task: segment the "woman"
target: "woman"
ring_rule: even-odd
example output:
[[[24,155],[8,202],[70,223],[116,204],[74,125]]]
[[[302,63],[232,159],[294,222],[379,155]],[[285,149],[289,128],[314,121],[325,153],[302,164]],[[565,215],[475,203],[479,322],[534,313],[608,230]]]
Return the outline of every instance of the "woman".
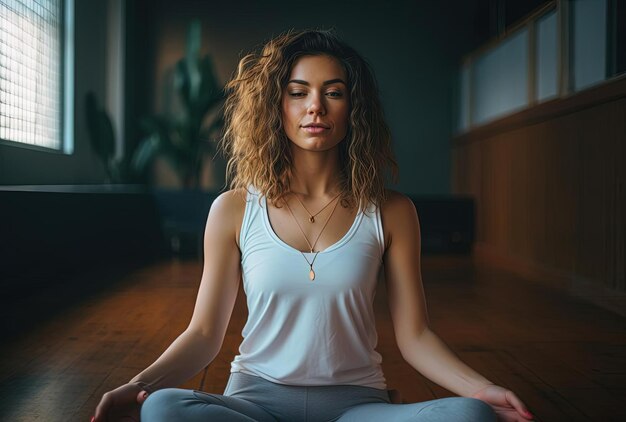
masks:
[[[96,410],[95,421],[105,421],[125,416],[146,421],[305,421],[457,421],[527,421],[533,418],[515,393],[495,385],[460,361],[429,327],[420,271],[420,226],[414,204],[405,196],[384,188],[384,172],[391,168],[394,178],[398,172],[390,148],[390,132],[385,123],[373,74],[363,59],[331,33],[323,31],[288,32],[268,42],[260,55],[250,54],[241,60],[236,76],[227,86],[226,129],[222,146],[230,157],[227,169],[232,189],[220,195],[213,203],[206,222],[204,271],[190,325],[154,363],[126,384],[104,395]],[[460,396],[410,404],[391,403],[380,364],[372,303],[378,276],[384,272],[397,343],[405,360],[426,377]],[[242,277],[249,313],[238,355],[232,361],[229,382],[223,395],[173,388],[195,375],[213,360],[220,349]]]

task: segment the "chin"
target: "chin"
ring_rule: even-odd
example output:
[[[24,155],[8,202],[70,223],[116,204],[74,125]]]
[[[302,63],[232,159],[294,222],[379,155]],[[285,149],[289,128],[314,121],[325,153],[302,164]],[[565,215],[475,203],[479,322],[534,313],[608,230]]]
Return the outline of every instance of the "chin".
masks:
[[[339,142],[333,142],[320,140],[320,141],[307,142],[305,145],[299,145],[301,149],[312,151],[316,151],[318,152],[330,150],[338,147]]]

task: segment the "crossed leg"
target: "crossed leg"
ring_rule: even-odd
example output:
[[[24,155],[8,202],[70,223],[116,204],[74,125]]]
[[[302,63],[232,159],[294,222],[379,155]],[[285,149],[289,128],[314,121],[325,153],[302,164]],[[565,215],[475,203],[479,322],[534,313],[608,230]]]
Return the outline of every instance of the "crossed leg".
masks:
[[[196,422],[217,421],[240,422],[276,422],[275,418],[262,407],[247,400],[235,397],[176,388],[169,388],[153,392],[142,405],[141,414],[141,422],[182,421]],[[367,422],[381,421],[404,422],[496,422],[496,416],[492,408],[483,401],[471,398],[457,397],[450,397],[423,402],[406,404],[378,403],[366,403],[357,405],[344,412],[336,422]]]
[[[495,422],[497,418],[492,408],[486,403],[477,399],[461,397],[449,397],[424,402],[405,404],[377,403],[368,403],[355,406],[343,413],[337,422],[391,421],[396,422],[447,422],[451,421],[460,422]]]
[[[241,422],[276,422],[276,419],[261,407],[244,399],[216,394],[211,394],[193,390],[174,388],[167,388],[152,393],[143,404],[141,410],[141,422],[160,422],[183,421],[195,422],[218,421]]]

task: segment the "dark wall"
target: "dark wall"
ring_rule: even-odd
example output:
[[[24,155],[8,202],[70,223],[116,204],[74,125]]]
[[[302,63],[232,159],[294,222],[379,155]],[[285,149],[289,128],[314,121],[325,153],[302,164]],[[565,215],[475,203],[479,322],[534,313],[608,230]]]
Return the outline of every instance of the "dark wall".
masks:
[[[457,0],[445,2],[396,0],[392,1],[340,1],[321,0],[313,4],[301,4],[283,0],[259,1],[245,0],[236,2],[187,0],[137,0],[126,3],[128,44],[126,75],[126,150],[132,150],[141,135],[138,124],[140,117],[156,110],[162,110],[162,82],[173,64],[182,55],[186,26],[191,18],[200,17],[203,23],[205,49],[215,57],[218,73],[224,83],[229,78],[241,56],[272,36],[291,28],[333,28],[369,60],[379,79],[383,103],[394,137],[394,149],[400,165],[400,182],[396,189],[412,195],[450,193],[450,139],[452,134],[456,72],[461,56],[493,35],[487,28],[493,26],[492,4],[503,0]],[[101,183],[104,178],[103,167],[89,145],[82,106],[86,92],[93,89],[100,98],[105,98],[107,14],[107,2],[76,1],[76,83],[75,152],[70,156],[0,145],[0,184],[73,184]],[[510,17],[524,14],[519,5],[527,2],[506,0]]]
[[[191,19],[197,17],[202,20],[204,49],[213,56],[221,81],[225,83],[235,69],[240,57],[273,36],[291,28],[335,28],[337,33],[367,58],[377,74],[387,118],[394,137],[394,148],[400,167],[400,184],[394,188],[409,194],[450,194],[450,141],[453,116],[453,88],[459,56],[470,47],[473,37],[472,2],[463,1],[449,2],[384,1],[368,2],[323,0],[310,4],[282,1],[257,2],[253,1],[225,2],[142,0],[145,6],[137,5],[137,10],[146,10],[137,15],[136,27],[146,27],[147,38],[136,37],[134,49],[144,56],[147,48],[152,52],[143,62],[137,62],[135,91],[131,94],[137,98],[154,97],[154,108],[150,104],[138,105],[133,121],[137,121],[142,112],[163,111],[166,103],[163,84],[174,64],[183,54],[186,28]],[[154,84],[152,89],[146,88],[147,80]]]
[[[477,44],[477,46],[497,37],[503,33],[506,28],[516,24],[538,8],[545,4],[550,3],[551,0],[473,0],[474,18],[473,26],[474,28],[474,40]]]

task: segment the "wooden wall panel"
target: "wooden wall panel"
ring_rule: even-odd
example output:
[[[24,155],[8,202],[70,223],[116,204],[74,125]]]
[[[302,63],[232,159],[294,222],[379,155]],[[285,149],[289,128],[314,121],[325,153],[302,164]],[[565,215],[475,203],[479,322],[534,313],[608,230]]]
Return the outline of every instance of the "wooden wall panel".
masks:
[[[578,162],[580,160],[579,143],[574,137],[574,131],[566,118],[561,118],[551,122],[544,122],[540,125],[541,129],[541,134],[535,142],[536,153],[545,155],[546,174],[544,194],[547,202],[546,211],[546,256],[548,265],[570,273],[573,269],[574,259],[577,241],[575,229],[577,216],[576,200],[577,196]],[[537,256],[536,261],[541,263],[541,257]],[[541,183],[534,187],[541,190]]]
[[[453,147],[453,189],[455,193],[471,195],[476,199],[476,254],[479,259],[529,275],[620,313],[626,316],[626,265],[625,261],[626,231],[626,97],[619,97],[587,105],[580,104],[543,119],[535,117],[525,122],[518,116],[510,128],[500,123],[494,130],[487,130],[455,140]]]
[[[510,247],[511,253],[516,255],[527,256],[531,255],[530,239],[528,237],[528,231],[523,228],[530,226],[530,218],[529,213],[525,212],[521,213],[515,211],[524,209],[529,201],[530,190],[528,188],[529,184],[526,182],[530,176],[526,163],[530,161],[528,155],[531,147],[530,142],[514,142],[510,144],[510,153],[512,158],[510,171],[511,177],[510,185],[511,207],[511,212],[517,214],[516,220],[512,221],[510,229]]]
[[[549,251],[546,244],[546,237],[548,230],[547,213],[550,206],[550,199],[541,187],[546,185],[548,164],[548,157],[539,150],[542,139],[540,127],[534,126],[526,130],[518,130],[514,132],[515,136],[509,141],[513,145],[522,145],[524,155],[519,158],[519,166],[523,168],[517,180],[517,185],[526,187],[523,190],[527,196],[520,201],[514,211],[516,224],[515,230],[524,232],[525,242],[528,251],[526,255],[531,261],[535,262],[539,259],[548,255]],[[505,134],[499,136],[506,138]]]

